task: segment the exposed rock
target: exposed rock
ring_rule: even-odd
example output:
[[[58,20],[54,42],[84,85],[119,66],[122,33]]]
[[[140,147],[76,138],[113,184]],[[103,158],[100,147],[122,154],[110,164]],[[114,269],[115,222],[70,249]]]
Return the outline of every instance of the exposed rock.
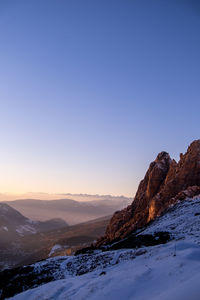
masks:
[[[160,231],[158,232],[153,233],[155,234],[140,234],[142,233],[134,234],[130,234],[125,238],[117,241],[115,240],[112,244],[104,246],[98,248],[98,250],[93,246],[84,248],[79,250],[75,253],[75,257],[76,256],[83,254],[95,254],[95,252],[99,250],[103,252],[112,250],[127,249],[136,249],[140,248],[135,252],[136,257],[137,256],[141,255],[146,252],[146,249],[139,249],[142,247],[146,247],[153,246],[161,244],[164,244],[173,239],[168,231]]]
[[[191,197],[200,194],[200,140],[195,140],[188,148],[187,152],[184,154],[180,153],[180,159],[178,163],[170,158],[169,154],[165,152],[161,152],[157,157],[155,161],[151,163],[147,172],[144,178],[140,183],[133,203],[121,211],[116,212],[111,219],[106,231],[105,236],[98,240],[96,245],[97,247],[103,244],[106,244],[114,240],[123,238],[133,231],[144,226],[149,222],[159,216],[170,206],[187,197]]]
[[[121,240],[108,247],[106,250],[114,250],[132,248],[140,248],[143,246],[147,246],[145,247],[158,245],[160,244],[164,244],[171,240],[170,234],[167,232],[158,232],[154,234],[142,234],[135,236],[130,234],[127,238]]]
[[[99,276],[106,275],[106,273],[107,272],[103,271],[99,274]]]
[[[159,193],[150,201],[149,208],[149,214],[148,221],[153,219],[160,214],[169,206],[171,202],[176,203],[178,199],[189,197],[193,197],[195,195],[199,194],[200,180],[200,140],[196,140],[189,146],[187,151],[183,156],[182,154],[180,160],[177,165],[174,163],[170,165],[170,168],[165,180],[164,184]],[[175,197],[172,201],[171,199]],[[182,196],[185,194],[185,197]]]
[[[172,205],[177,203],[178,201],[183,200],[187,198],[194,198],[192,197],[196,196],[200,194],[200,186],[189,186],[187,189],[182,191],[177,194],[175,198],[170,199],[169,204]]]

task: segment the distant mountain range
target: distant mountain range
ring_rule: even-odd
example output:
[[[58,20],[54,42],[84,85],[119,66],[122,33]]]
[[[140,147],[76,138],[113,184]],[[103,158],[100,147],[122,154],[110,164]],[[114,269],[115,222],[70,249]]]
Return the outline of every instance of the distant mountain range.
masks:
[[[44,221],[34,221],[30,219],[29,219],[13,208],[7,204],[5,203],[0,203],[0,233],[1,243],[4,242],[8,235],[12,235],[14,239],[14,237],[30,235],[32,235],[41,232],[47,232],[52,230],[59,229],[65,227],[69,226],[68,225],[64,220],[55,218],[50,220]]]
[[[68,199],[79,201],[85,201],[104,200],[115,200],[130,199],[130,197],[124,197],[123,195],[119,196],[106,195],[92,194],[82,194],[62,193],[55,193],[35,192],[28,192],[30,193],[16,194],[4,193],[0,193],[0,201],[9,201],[21,199],[32,199],[49,200]]]
[[[131,199],[123,197],[80,195],[73,195],[77,199],[84,199],[89,201],[80,201],[69,199],[47,200],[24,199],[4,202],[0,202],[0,269],[10,268],[30,263],[56,255],[61,255],[70,254],[83,247],[89,245],[103,235],[113,212],[121,209],[127,206],[131,201]]]
[[[66,222],[61,219],[53,219],[45,221],[34,221],[26,217],[18,211],[6,203],[0,202],[0,269],[10,268],[30,263],[56,255],[63,255],[70,254],[80,248],[90,244],[104,233],[106,227],[110,218],[110,216],[105,217],[92,221],[73,226],[69,226]],[[39,199],[34,201],[40,203]]]
[[[45,200],[25,199],[5,202],[10,206],[17,210],[24,215],[32,220],[37,221],[45,221],[56,218],[60,218],[67,222],[69,225],[73,225],[92,220],[98,218],[113,214],[114,212],[122,209],[132,202],[132,199],[124,197],[101,196],[95,195],[96,196],[88,195],[74,195],[74,198],[79,199],[85,199],[85,201],[80,201],[69,199]]]

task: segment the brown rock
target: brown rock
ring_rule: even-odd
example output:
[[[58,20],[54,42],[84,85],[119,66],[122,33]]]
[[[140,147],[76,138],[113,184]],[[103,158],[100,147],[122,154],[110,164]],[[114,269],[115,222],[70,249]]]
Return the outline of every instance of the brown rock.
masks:
[[[180,192],[176,195],[177,196],[171,199],[170,200],[169,204],[172,205],[176,204],[179,201],[185,200],[187,198],[192,198],[198,195],[200,195],[200,186],[189,186],[187,189]]]
[[[97,245],[114,240],[114,239],[123,237],[138,226],[140,221],[148,217],[148,204],[151,198],[159,191],[160,187],[164,181],[169,169],[171,161],[169,154],[165,152],[161,152],[157,157],[155,161],[151,163],[147,172],[144,178],[140,183],[133,203],[126,208],[121,211],[116,212],[111,219],[106,231],[105,237],[97,242]]]
[[[153,220],[160,215],[171,205],[175,204],[178,200],[182,200],[187,197],[191,197],[200,194],[200,140],[195,140],[188,148],[186,153],[180,155],[180,159],[178,163],[170,158],[169,154],[165,152],[161,152],[157,157],[155,161],[151,163],[147,172],[144,178],[140,183],[133,203],[121,211],[116,212],[113,216],[108,226],[104,237],[97,242],[97,246],[110,242],[116,239],[124,237],[134,230],[146,225],[149,221]]]
[[[149,216],[148,221],[153,219],[157,216],[161,214],[169,205],[170,199],[177,196],[178,193],[185,190],[189,187],[196,186],[200,186],[200,140],[196,140],[189,146],[187,152],[183,155],[182,155],[180,160],[177,165],[176,163],[171,164],[170,168],[165,180],[164,184],[161,188],[160,192],[154,197],[152,199],[149,204]]]

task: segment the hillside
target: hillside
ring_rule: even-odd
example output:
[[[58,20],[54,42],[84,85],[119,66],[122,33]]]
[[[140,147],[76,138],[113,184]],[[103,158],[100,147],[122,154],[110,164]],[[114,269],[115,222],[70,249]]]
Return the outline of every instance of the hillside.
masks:
[[[105,217],[77,225],[72,226],[68,226],[66,222],[60,219],[54,219],[42,222],[38,221],[32,221],[24,216],[16,210],[4,203],[0,203],[0,237],[1,241],[0,246],[0,269],[10,268],[26,264],[29,264],[42,259],[45,259],[51,256],[68,254],[72,253],[78,249],[91,244],[104,233],[109,221],[110,216]]]
[[[41,222],[42,221],[34,221],[30,219],[29,219],[23,215],[15,209],[5,203],[0,203],[0,237],[2,242],[4,242],[6,237],[7,239],[10,235],[10,238],[16,238],[23,237],[27,235],[33,235],[38,233],[42,233],[66,227],[69,225],[66,222],[61,219],[56,219],[56,218]]]
[[[5,203],[0,203],[0,241],[1,239],[0,248],[0,269],[13,266],[15,265],[24,259],[24,257],[31,255],[38,247],[31,248],[28,240],[35,241],[35,244],[39,244],[41,238],[37,241],[39,235],[41,237],[48,233],[48,232],[58,230],[63,228],[67,228],[68,224],[61,219],[53,219],[46,221],[34,221],[24,216],[19,212]]]
[[[2,300],[5,295],[10,296],[23,290],[29,290],[14,297],[15,300],[32,299],[57,299],[61,300],[66,299],[89,299],[93,300],[108,299],[158,299],[169,299],[184,300],[189,299],[198,300],[200,291],[199,284],[200,260],[200,237],[199,233],[200,223],[200,197],[198,196],[191,199],[187,199],[178,203],[171,208],[163,215],[143,229],[143,231],[137,234],[138,238],[147,235],[155,235],[160,232],[168,232],[170,238],[169,242],[155,246],[144,246],[139,249],[124,249],[113,251],[100,250],[89,254],[68,257],[52,258],[27,267],[9,271],[5,271],[0,274],[4,281],[0,280],[2,292]],[[28,271],[29,276],[25,280],[24,276]],[[29,289],[35,287],[35,289]]]

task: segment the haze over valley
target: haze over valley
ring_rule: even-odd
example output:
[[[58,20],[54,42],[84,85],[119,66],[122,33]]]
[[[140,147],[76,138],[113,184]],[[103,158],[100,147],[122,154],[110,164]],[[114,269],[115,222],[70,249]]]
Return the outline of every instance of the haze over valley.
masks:
[[[0,300],[200,300],[200,145],[200,0],[78,0],[74,1],[38,0],[0,0],[0,222]]]
[[[56,255],[71,254],[80,248],[89,245],[103,235],[109,220],[111,216],[116,210],[120,210],[128,205],[132,200],[125,197],[118,197],[93,195],[74,195],[75,200],[81,198],[81,201],[68,199],[46,200],[41,200],[27,199],[3,202],[0,202],[0,269],[11,268],[22,265],[26,263],[30,263]]]
[[[38,221],[44,221],[55,218],[60,218],[67,222],[70,225],[72,225],[88,221],[94,219],[110,215],[114,212],[121,209],[125,207],[132,202],[132,199],[121,196],[121,197],[104,196],[80,195],[75,195],[74,198],[77,199],[81,199],[81,201],[73,200],[73,195],[71,195],[70,199],[44,200],[27,199],[11,201],[5,202],[10,206],[14,208],[30,219]]]

